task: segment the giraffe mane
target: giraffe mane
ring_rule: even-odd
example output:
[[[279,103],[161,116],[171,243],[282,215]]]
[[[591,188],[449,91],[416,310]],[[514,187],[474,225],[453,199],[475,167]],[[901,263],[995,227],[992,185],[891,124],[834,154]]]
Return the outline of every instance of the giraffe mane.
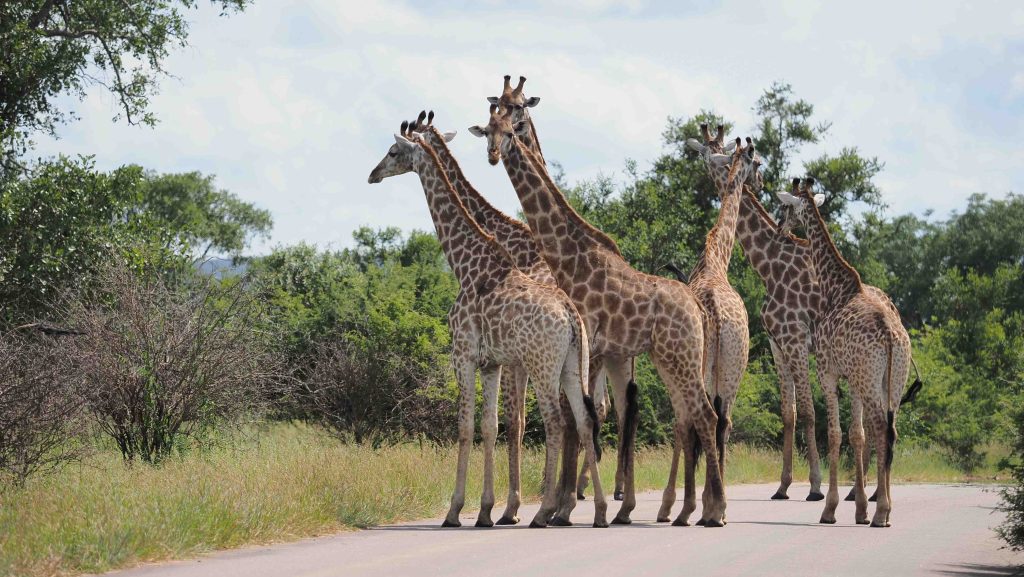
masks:
[[[469,224],[472,230],[484,239],[494,252],[508,263],[514,265],[514,261],[504,248],[496,241],[495,237],[484,230],[480,226],[468,211],[455,191],[453,186],[445,171],[441,162],[435,151],[422,140],[417,143],[426,151],[447,189],[449,195],[460,212]]]
[[[471,190],[478,200],[484,203],[490,208],[505,222],[526,232],[530,232],[529,228],[525,223],[513,218],[491,205],[475,188],[465,177],[458,162],[452,157],[455,171],[461,180],[464,182],[467,189]],[[447,147],[441,134],[438,128],[432,125],[427,125],[425,130],[429,131],[434,134],[441,146]]]
[[[809,203],[808,209],[812,211],[811,214],[816,220],[816,225],[820,227],[827,242],[826,249],[832,253],[840,264],[850,275],[858,287],[862,286],[862,281],[859,273],[843,256],[834,242],[831,234],[815,202],[809,186],[804,188],[800,192],[806,203]]]
[[[514,138],[513,144],[519,147],[526,160],[533,164],[535,169],[539,174],[543,185],[554,192],[553,196],[557,205],[564,211],[570,221],[586,231],[592,239],[621,257],[622,255],[615,241],[605,233],[586,221],[572,206],[557,186],[551,179],[544,165],[531,151],[526,148],[518,138]]]

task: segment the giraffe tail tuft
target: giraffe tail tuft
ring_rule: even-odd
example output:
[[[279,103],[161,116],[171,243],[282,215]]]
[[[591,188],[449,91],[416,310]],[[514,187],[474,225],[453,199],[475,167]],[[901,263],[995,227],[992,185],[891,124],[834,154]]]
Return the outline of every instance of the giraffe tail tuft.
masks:
[[[893,460],[893,454],[896,438],[895,417],[895,413],[892,409],[887,412],[887,419],[886,442],[887,446],[886,463],[886,468],[891,468]]]
[[[675,264],[670,262],[662,266],[661,269],[670,271],[675,275],[680,282],[685,283],[689,282],[688,276],[678,268]]]
[[[727,422],[723,407],[723,402],[721,396],[716,394],[713,404],[713,408],[717,417],[716,428],[716,444],[718,451],[720,461],[724,461],[724,454],[725,434]]]
[[[600,424],[597,413],[595,403],[590,395],[583,395],[583,401],[592,425],[592,440],[595,452],[596,460],[600,462],[602,455],[602,450],[600,440]]]
[[[918,376],[908,389],[900,401],[900,405],[907,404],[912,404],[917,397],[920,391],[923,387],[923,383]]]
[[[625,470],[628,463],[627,457],[634,447],[638,424],[639,413],[638,396],[638,386],[635,381],[631,379],[628,383],[626,389],[626,399],[624,411],[625,415],[623,429],[620,433],[621,437],[621,444],[622,449],[618,456],[621,470]]]

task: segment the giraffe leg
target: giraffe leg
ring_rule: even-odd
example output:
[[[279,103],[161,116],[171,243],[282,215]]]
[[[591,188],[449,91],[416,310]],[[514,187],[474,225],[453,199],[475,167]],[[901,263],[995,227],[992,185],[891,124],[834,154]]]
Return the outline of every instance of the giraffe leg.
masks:
[[[877,498],[875,513],[871,522],[872,527],[889,527],[889,515],[891,511],[891,499],[888,484],[888,468],[886,464],[888,457],[888,449],[886,441],[888,425],[884,408],[873,404],[869,408],[872,423],[877,465],[877,486],[876,490]]]
[[[656,518],[657,522],[668,522],[672,506],[674,505],[676,498],[676,490],[678,470],[680,454],[683,449],[683,436],[681,428],[678,424],[674,427],[674,433],[673,452],[668,480],[663,493],[662,503]]]
[[[483,410],[481,426],[481,430],[484,449],[484,468],[483,487],[480,508],[475,526],[480,527],[490,527],[494,525],[490,515],[495,501],[494,488],[494,452],[497,434],[497,400],[498,390],[501,373],[501,365],[481,368],[480,373],[483,395]]]
[[[788,499],[788,489],[792,481],[793,462],[796,416],[795,391],[792,378],[789,371],[789,364],[780,347],[772,340],[770,342],[776,367],[779,374],[781,405],[781,412],[783,424],[783,466],[779,487],[776,492],[771,498],[775,500],[783,500]]]
[[[542,380],[531,374],[537,396],[538,406],[543,418],[546,436],[546,453],[544,475],[549,481],[544,488],[544,493],[541,506],[531,523],[531,527],[546,527],[548,523],[558,506],[560,489],[556,481],[559,449],[562,443],[562,437],[564,426],[559,405],[557,382],[550,376]]]
[[[797,407],[799,419],[803,421],[809,471],[810,489],[806,501],[821,501],[824,497],[821,491],[821,483],[822,479],[818,449],[816,438],[816,428],[813,395],[808,375],[809,363],[808,352],[805,346],[796,346],[794,351],[789,355],[787,372],[793,383],[793,388],[797,398]]]
[[[732,399],[723,399],[722,404],[722,411],[725,416],[725,428],[722,434],[722,442],[719,451],[719,468],[720,474],[723,484],[726,476],[727,449],[732,427],[731,415],[732,405]],[[723,512],[722,523],[726,524],[725,516]]]
[[[706,527],[720,527],[724,525],[723,521],[725,514],[725,498],[724,487],[719,466],[719,451],[717,447],[716,438],[717,415],[705,396],[702,403],[698,402],[694,410],[695,414],[693,418],[697,434],[701,441],[706,457],[706,482],[711,488],[707,494],[708,498],[701,519]]]
[[[581,439],[577,431],[577,422],[571,405],[567,395],[563,393],[560,397],[560,410],[565,426],[563,435],[562,458],[562,470],[558,485],[559,489],[559,507],[551,523],[560,526],[571,526],[570,516],[571,512],[575,507],[577,499],[574,494],[575,484],[577,479],[578,457],[581,447]]]
[[[838,376],[824,371],[819,374],[819,378],[826,401],[828,411],[829,473],[829,487],[825,507],[820,519],[821,523],[832,524],[836,523],[835,512],[839,502],[838,491],[838,474],[841,439],[841,429],[839,417],[838,394]]]
[[[590,359],[588,393],[594,401],[598,416],[598,430],[600,430],[607,416],[608,410],[607,388],[605,374],[603,368],[603,358],[599,356]],[[576,486],[577,500],[585,500],[585,491],[589,483],[589,467],[585,462],[580,471]]]
[[[459,515],[465,503],[465,492],[469,461],[474,436],[475,381],[477,366],[473,363],[467,361],[457,360],[456,365],[456,374],[460,389],[459,407],[458,442],[459,443],[456,482],[449,511],[442,525],[444,527],[460,527]],[[453,355],[458,358],[458,348]]]
[[[856,504],[855,520],[857,524],[867,524],[867,498],[864,487],[865,475],[866,470],[863,456],[866,451],[865,435],[863,421],[863,405],[859,395],[851,390],[851,426],[848,434],[851,445],[854,451],[855,481],[852,490]]]
[[[513,525],[519,523],[518,512],[521,502],[521,450],[524,424],[523,418],[525,399],[525,390],[528,378],[525,368],[521,366],[513,366],[502,372],[502,388],[506,420],[509,467],[509,492],[505,511],[496,524],[501,525]]]
[[[699,456],[699,446],[695,430],[687,420],[677,420],[677,430],[681,431],[681,448],[684,459],[684,494],[683,507],[678,516],[672,523],[676,526],[690,526],[689,517],[696,509],[695,472],[696,466]]]
[[[622,499],[622,504],[611,524],[631,524],[630,515],[636,504],[633,471],[635,455],[635,441],[627,443],[627,439],[635,436],[636,423],[634,422],[632,431],[627,431],[626,416],[627,410],[627,386],[629,382],[629,377],[625,359],[607,359],[605,361],[611,383],[614,397],[615,409],[619,423],[619,451],[616,475],[616,490],[615,499]],[[623,490],[619,491],[620,477]]]
[[[597,415],[589,414],[582,390],[582,377],[579,373],[579,362],[572,359],[564,365],[561,382],[562,390],[566,393],[564,397],[577,428],[575,437],[579,439],[578,445],[583,447],[585,455],[585,464],[591,471],[594,487],[594,504],[595,508],[594,527],[608,527],[607,516],[607,502],[603,493],[597,462],[596,440],[593,435],[594,427],[593,418]],[[568,484],[566,488],[571,491],[572,476],[567,476],[566,480]],[[574,507],[575,503],[570,492],[568,502]],[[568,524],[571,507],[564,518]],[[575,465],[566,471],[575,473]],[[593,410],[596,414],[596,405]]]
[[[862,467],[866,474],[870,469],[871,455],[871,451],[874,443],[872,435],[872,428],[868,426],[864,428],[865,434],[865,446],[862,458]],[[854,488],[852,488],[844,500],[854,502],[856,497]],[[868,499],[869,502],[875,502],[877,498],[877,487],[875,491]],[[865,491],[866,489],[866,476],[865,478]]]

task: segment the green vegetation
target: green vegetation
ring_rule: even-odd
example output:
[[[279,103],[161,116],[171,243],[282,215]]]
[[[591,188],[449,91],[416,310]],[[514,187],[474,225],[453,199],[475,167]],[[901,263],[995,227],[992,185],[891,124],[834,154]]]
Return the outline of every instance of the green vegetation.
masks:
[[[0,493],[0,573],[29,576],[102,571],[146,561],[190,556],[218,549],[299,538],[356,527],[444,515],[454,485],[455,447],[410,443],[380,447],[344,442],[305,425],[278,424],[231,439],[223,438],[157,466],[124,467],[117,450],[109,446],[54,475],[31,479],[24,489]],[[901,446],[895,471],[900,481],[959,481],[965,478],[930,451]],[[729,483],[777,481],[779,455],[774,451],[738,445],[730,454]],[[637,462],[637,487],[660,490],[664,485],[671,452],[666,448],[641,450]],[[544,451],[535,449],[525,452],[523,471],[524,495],[538,496]],[[483,453],[476,451],[471,462],[467,504],[479,503]],[[500,450],[496,456],[496,490],[500,499],[507,493],[507,456]],[[602,475],[609,480],[614,473],[615,453],[610,450],[602,462]],[[806,465],[799,461],[797,473],[806,475]]]

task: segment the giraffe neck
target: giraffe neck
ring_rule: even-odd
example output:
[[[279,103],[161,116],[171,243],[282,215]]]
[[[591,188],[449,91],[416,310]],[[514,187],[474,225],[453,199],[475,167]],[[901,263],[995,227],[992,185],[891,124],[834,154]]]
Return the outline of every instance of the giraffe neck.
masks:
[[[530,151],[540,160],[542,164],[546,164],[546,162],[540,146],[539,139],[532,118],[527,110],[525,117],[528,122],[529,133],[526,139],[526,143]]]
[[[614,241],[585,221],[571,206],[551,179],[542,162],[528,150],[518,137],[513,137],[510,151],[503,156],[504,165],[523,208],[527,221],[539,244],[545,261],[555,274],[560,285],[577,274],[577,255],[599,247],[620,254]]]
[[[441,134],[434,127],[430,127],[425,133],[431,146],[437,154],[456,192],[466,209],[481,228],[486,232],[493,234],[497,242],[509,253],[518,268],[528,271],[543,258],[529,228],[526,224],[507,215],[490,204],[472,185],[465,177],[458,163]]]
[[[840,254],[814,201],[809,195],[804,195],[804,202],[809,204],[811,211],[807,231],[814,265],[823,297],[833,308],[842,304],[861,290],[861,280],[859,274]]]
[[[692,276],[713,276],[721,278],[726,278],[735,240],[743,183],[738,177],[733,185],[719,189],[722,194],[721,207],[716,223],[706,236],[705,248],[698,261]]]
[[[737,237],[749,262],[769,289],[778,284],[787,282],[786,273],[788,266],[778,266],[780,254],[790,255],[790,259],[794,261],[802,260],[806,262],[784,263],[794,265],[801,270],[809,269],[812,265],[807,241],[782,232],[761,204],[748,189],[741,194],[736,233]]]
[[[493,237],[484,232],[474,220],[458,198],[441,165],[439,158],[429,146],[418,144],[426,154],[417,155],[414,164],[414,170],[419,175],[433,223],[440,243],[449,263],[463,290],[471,291],[493,286],[492,280],[503,278],[514,266],[507,254],[495,241]]]

